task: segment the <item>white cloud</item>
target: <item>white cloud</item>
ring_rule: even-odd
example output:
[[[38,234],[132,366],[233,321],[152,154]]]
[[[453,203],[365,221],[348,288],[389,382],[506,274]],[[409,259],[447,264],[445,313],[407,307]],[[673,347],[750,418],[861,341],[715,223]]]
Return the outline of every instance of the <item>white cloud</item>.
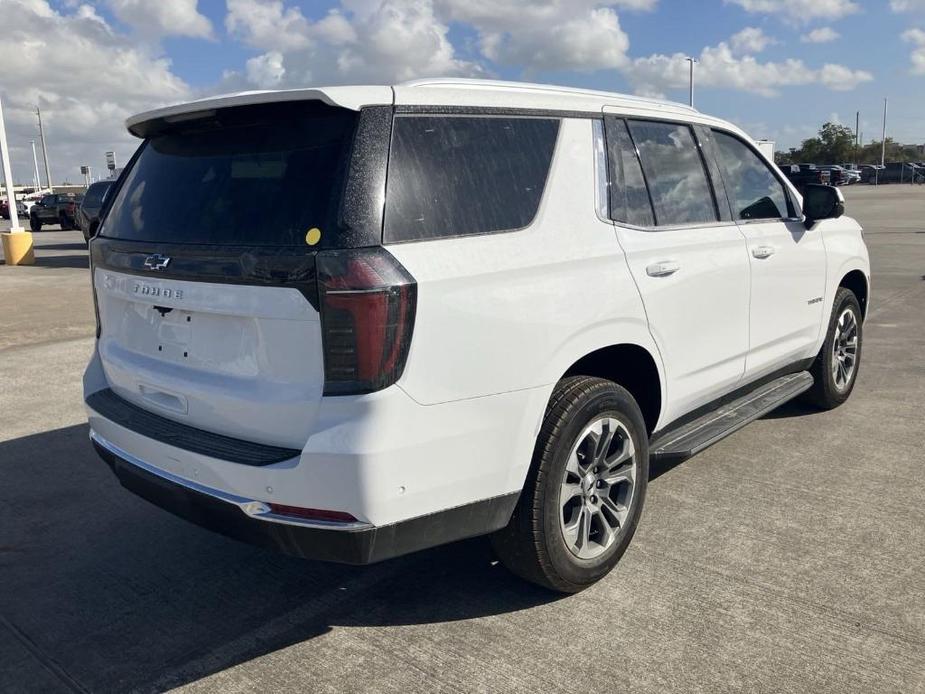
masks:
[[[225,20],[225,26],[228,32],[252,47],[265,50],[275,49],[282,51],[296,50],[308,47],[310,43],[309,34],[310,24],[298,8],[292,7],[286,8],[281,0],[227,0],[228,11]]]
[[[819,84],[836,91],[851,90],[859,84],[874,79],[869,72],[851,69],[838,64],[827,64],[817,69],[810,68],[802,60],[790,59],[780,62],[760,62],[753,55],[739,56],[726,41],[715,46],[703,48],[696,69],[696,84],[700,86],[735,89],[769,97],[776,96],[782,87]],[[625,72],[639,94],[650,96],[662,96],[666,90],[688,87],[689,69],[685,53],[676,53],[672,55],[657,54],[633,60]]]
[[[276,87],[282,82],[286,72],[283,62],[283,55],[277,51],[272,51],[247,60],[245,71],[246,79],[251,83],[261,88],[268,89]]]
[[[182,36],[204,38],[212,38],[213,29],[210,21],[197,10],[197,0],[106,0],[119,20],[130,26],[142,36],[148,38],[157,38],[165,36]]]
[[[482,51],[486,57],[499,64],[521,67],[530,72],[537,70],[577,70],[582,71],[618,67],[628,63],[626,53],[629,47],[629,38],[621,28],[617,14],[610,8],[598,8],[579,16],[566,19],[557,24],[553,35],[551,27],[539,24],[525,27],[515,32],[505,33],[499,32],[483,33],[481,43]]]
[[[41,103],[54,182],[81,180],[78,165],[89,164],[97,171],[102,171],[104,151],[114,149],[123,163],[138,144],[124,129],[124,119],[134,113],[165,104],[192,98],[192,89],[171,71],[170,62],[151,48],[116,32],[88,5],[79,6],[71,13],[55,10],[44,0],[0,0],[0,14],[3,18],[3,84],[4,110],[15,178],[19,181],[31,181],[32,155],[28,140],[37,138],[35,104]]]
[[[521,68],[528,72],[545,69],[586,71],[616,67],[626,64],[629,39],[621,27],[617,10],[646,11],[656,8],[657,0],[554,0],[526,3],[521,0],[434,0],[437,14],[451,21],[466,23],[477,31],[481,53],[498,64]]]
[[[818,44],[831,42],[840,38],[840,34],[830,27],[823,27],[812,30],[801,36],[801,42]]]
[[[762,52],[770,45],[778,43],[776,39],[768,36],[764,33],[762,29],[754,27],[746,27],[732,36],[730,39],[731,48],[738,53],[750,54]]]
[[[304,86],[308,84],[338,84],[350,82],[392,82],[431,76],[477,76],[485,72],[478,64],[460,58],[446,35],[449,30],[445,20],[436,14],[432,0],[343,0],[341,9],[333,10],[316,22],[306,18],[298,8],[288,6],[281,0],[228,0],[228,12],[225,23],[228,30],[250,46],[263,50],[264,54],[248,62],[243,75],[237,72],[227,73],[221,88],[238,88],[250,85]]]
[[[925,0],[891,0],[890,5],[892,10],[897,13],[906,12],[925,12]]]
[[[798,22],[807,22],[817,19],[824,19],[835,20],[857,12],[861,9],[859,3],[854,0],[724,0],[728,3],[739,5],[747,12],[776,15],[781,16],[789,21]]]
[[[925,32],[921,29],[909,29],[902,34],[902,39],[907,42],[912,43],[915,47],[910,57],[912,65],[911,72],[918,75],[925,75]]]

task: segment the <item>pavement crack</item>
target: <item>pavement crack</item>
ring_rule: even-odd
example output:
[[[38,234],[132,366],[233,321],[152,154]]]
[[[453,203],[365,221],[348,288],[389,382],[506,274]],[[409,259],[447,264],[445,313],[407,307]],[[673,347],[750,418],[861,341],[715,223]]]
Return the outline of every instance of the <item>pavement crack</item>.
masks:
[[[51,656],[43,651],[32,638],[3,615],[0,613],[0,626],[5,627],[10,634],[29,652],[38,663],[71,691],[88,694],[91,692],[67,672],[64,667]]]

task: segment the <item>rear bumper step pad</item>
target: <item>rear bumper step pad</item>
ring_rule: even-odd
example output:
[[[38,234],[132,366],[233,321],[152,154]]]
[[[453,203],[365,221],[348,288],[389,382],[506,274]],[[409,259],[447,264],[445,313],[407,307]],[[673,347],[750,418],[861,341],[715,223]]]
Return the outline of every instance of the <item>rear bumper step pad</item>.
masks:
[[[265,466],[300,457],[300,450],[255,443],[205,431],[163,417],[141,408],[123,399],[107,388],[93,393],[86,398],[86,405],[101,416],[138,434],[180,449],[234,463],[255,466]]]

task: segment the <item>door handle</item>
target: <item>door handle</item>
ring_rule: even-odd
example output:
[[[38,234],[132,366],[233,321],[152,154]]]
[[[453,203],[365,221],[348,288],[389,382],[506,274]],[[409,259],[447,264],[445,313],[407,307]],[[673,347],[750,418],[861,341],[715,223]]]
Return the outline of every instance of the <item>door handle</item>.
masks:
[[[661,261],[651,264],[646,267],[647,274],[652,277],[663,277],[672,275],[680,269],[680,265],[677,261],[670,260]]]
[[[752,254],[755,258],[760,259],[765,259],[771,256],[776,252],[776,248],[772,246],[764,245],[762,246],[757,246],[752,249]]]

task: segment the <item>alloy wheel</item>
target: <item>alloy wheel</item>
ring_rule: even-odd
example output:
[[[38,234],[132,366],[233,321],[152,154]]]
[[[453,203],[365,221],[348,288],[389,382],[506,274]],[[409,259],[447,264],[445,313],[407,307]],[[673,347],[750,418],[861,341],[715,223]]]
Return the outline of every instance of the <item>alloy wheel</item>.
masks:
[[[628,427],[613,415],[606,415],[593,421],[582,430],[570,452],[560,489],[559,502],[559,519],[561,531],[569,550],[580,559],[595,559],[607,551],[616,541],[628,523],[635,494],[637,466],[635,451]]]
[[[849,386],[854,375],[857,363],[858,335],[859,335],[857,319],[853,309],[849,307],[844,310],[839,317],[835,327],[833,346],[832,373],[835,386],[839,391],[843,391]]]

